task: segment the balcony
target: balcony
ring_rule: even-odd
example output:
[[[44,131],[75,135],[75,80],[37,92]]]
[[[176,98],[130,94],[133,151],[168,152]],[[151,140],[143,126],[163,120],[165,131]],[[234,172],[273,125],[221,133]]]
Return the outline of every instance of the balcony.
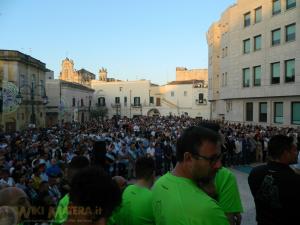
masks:
[[[131,104],[131,107],[134,108],[141,108],[143,106],[140,104]]]
[[[201,81],[203,82],[197,82],[193,84],[193,88],[208,88],[208,86],[207,82]]]
[[[207,105],[207,99],[196,99],[195,101],[196,105]]]
[[[106,105],[106,103],[99,103],[101,104],[97,103],[96,104],[95,103],[96,107],[105,107]]]
[[[111,107],[114,108],[120,108],[121,106],[121,104],[119,103],[118,103],[111,104]]]

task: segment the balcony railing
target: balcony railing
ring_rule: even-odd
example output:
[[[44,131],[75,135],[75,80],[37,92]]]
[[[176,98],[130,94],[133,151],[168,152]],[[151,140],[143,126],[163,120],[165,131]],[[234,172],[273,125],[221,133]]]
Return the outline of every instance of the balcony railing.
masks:
[[[197,105],[207,105],[207,99],[197,99],[195,100],[196,104]]]
[[[120,108],[121,106],[121,104],[119,103],[118,103],[111,104],[111,107],[114,108]]]
[[[131,107],[134,108],[139,108],[143,106],[140,104],[131,104]]]
[[[96,102],[96,107],[105,107],[106,105],[106,103],[99,103],[101,104],[97,103]]]

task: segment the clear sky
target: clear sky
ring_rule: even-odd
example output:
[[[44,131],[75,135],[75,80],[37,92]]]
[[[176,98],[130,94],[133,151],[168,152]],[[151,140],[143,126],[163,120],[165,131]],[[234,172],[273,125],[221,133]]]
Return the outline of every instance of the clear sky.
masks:
[[[222,12],[228,7],[236,2],[236,0],[0,0],[0,49],[18,50],[33,57],[45,62],[48,68],[54,71],[56,78],[61,70],[61,61],[66,57],[73,59],[77,70],[84,68],[98,75],[99,68],[103,67],[108,69],[108,77],[113,77],[124,80],[147,79],[155,83],[162,84],[175,79],[175,67],[180,66],[190,69],[201,68],[207,68],[208,59],[207,55],[206,32],[211,24],[219,19]]]

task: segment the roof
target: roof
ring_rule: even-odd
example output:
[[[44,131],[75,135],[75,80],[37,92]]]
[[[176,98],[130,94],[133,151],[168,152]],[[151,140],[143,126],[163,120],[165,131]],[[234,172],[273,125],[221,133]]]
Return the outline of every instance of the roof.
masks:
[[[204,83],[204,80],[184,80],[182,81],[173,81],[169,83],[166,84],[169,85],[179,85],[183,84],[181,85],[186,84],[191,84],[200,83]]]
[[[36,59],[31,56],[15,50],[8,50],[0,49],[0,60],[9,61],[15,61],[30,65],[31,66],[35,67],[44,71],[47,72],[46,69],[46,64],[37,59]]]
[[[78,89],[89,91],[94,92],[95,90],[91,88],[81,84],[67,81],[63,80],[58,80],[61,82],[62,86],[68,86],[73,88]]]

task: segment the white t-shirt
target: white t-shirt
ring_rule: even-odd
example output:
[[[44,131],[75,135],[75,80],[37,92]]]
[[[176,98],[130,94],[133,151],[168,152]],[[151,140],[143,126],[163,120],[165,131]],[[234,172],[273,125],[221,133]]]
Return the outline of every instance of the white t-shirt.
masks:
[[[154,157],[155,153],[155,148],[153,147],[148,147],[146,153],[148,154],[152,157]]]

